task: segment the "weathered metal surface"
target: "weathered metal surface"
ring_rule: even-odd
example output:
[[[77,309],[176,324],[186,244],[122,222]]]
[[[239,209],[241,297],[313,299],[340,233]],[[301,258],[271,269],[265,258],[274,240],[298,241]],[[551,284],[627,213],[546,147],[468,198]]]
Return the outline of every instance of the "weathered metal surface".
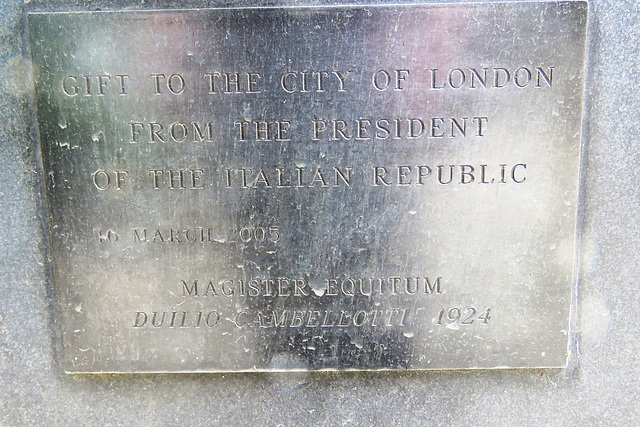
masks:
[[[564,366],[566,360],[578,187],[586,2],[315,8],[224,9],[140,12],[32,14],[29,20],[50,221],[54,269],[67,372],[218,371],[314,369],[447,369]]]

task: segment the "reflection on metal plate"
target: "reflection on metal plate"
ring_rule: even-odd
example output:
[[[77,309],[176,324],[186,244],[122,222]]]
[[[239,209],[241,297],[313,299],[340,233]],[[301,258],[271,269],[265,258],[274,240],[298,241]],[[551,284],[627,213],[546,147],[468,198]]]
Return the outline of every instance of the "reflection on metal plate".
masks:
[[[274,8],[30,14],[28,21],[37,83],[37,104],[65,369],[69,372],[161,372],[335,369],[456,369],[522,367],[562,367],[566,362],[578,188],[586,1],[438,5]]]

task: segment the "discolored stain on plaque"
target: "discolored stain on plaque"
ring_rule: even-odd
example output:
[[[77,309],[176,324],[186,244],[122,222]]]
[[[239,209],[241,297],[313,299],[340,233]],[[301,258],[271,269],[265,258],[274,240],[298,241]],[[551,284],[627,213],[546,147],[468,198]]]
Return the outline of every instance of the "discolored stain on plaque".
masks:
[[[64,350],[63,365],[68,372],[168,372],[355,369],[443,369],[561,367],[566,364],[577,207],[587,5],[584,1],[430,5],[224,9],[30,14],[28,19],[34,70],[55,282]]]

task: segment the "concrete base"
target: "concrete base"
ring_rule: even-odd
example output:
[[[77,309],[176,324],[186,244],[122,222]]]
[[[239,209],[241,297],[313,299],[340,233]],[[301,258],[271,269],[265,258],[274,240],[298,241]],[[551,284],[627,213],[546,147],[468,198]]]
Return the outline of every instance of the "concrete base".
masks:
[[[223,5],[213,1],[151,1],[3,0],[0,4],[0,267],[3,279],[0,283],[0,422],[4,425],[76,424],[151,425],[247,424],[284,425],[430,425],[498,425],[525,424],[560,425],[599,424],[636,424],[640,413],[640,296],[640,264],[636,248],[640,247],[639,134],[640,103],[637,88],[640,83],[640,8],[635,0],[595,0],[591,2],[589,58],[590,75],[587,88],[580,271],[572,329],[573,344],[569,367],[563,370],[398,373],[324,373],[292,374],[67,376],[61,369],[48,248],[40,159],[36,157],[37,133],[24,30],[25,10],[85,10],[127,8],[199,7]]]

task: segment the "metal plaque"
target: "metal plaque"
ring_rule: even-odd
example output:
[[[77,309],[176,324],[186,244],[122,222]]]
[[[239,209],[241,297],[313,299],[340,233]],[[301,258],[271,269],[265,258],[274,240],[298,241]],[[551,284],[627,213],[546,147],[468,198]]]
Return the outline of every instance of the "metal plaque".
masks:
[[[442,369],[564,367],[567,356],[578,196],[587,1],[431,5],[242,8],[29,14],[28,21],[36,82],[37,111],[49,217],[54,278],[63,347],[62,363],[67,372],[162,372],[367,369]]]

